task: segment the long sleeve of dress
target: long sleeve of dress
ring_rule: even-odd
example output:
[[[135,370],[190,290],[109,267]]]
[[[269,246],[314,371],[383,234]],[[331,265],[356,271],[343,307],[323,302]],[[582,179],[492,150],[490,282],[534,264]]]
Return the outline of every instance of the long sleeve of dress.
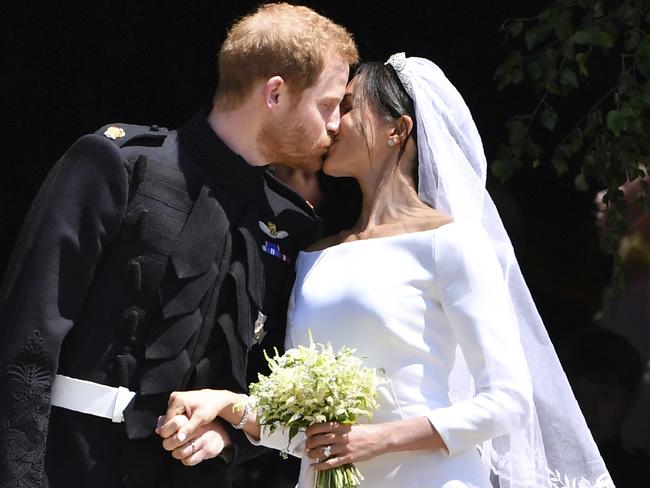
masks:
[[[105,248],[119,230],[128,199],[128,173],[117,146],[101,136],[89,135],[76,142],[53,168],[38,194],[27,216],[6,273],[0,297],[0,479],[8,485],[38,486],[41,480],[50,409],[50,391],[53,378],[57,371],[61,343],[79,315],[97,264]]]
[[[528,423],[532,408],[532,388],[515,318],[507,293],[504,277],[489,240],[482,230],[468,225],[456,225],[454,231],[446,234],[449,238],[434,237],[434,278],[440,303],[474,380],[476,393],[474,397],[432,412],[428,418],[444,440],[450,455],[490,439],[524,427]]]

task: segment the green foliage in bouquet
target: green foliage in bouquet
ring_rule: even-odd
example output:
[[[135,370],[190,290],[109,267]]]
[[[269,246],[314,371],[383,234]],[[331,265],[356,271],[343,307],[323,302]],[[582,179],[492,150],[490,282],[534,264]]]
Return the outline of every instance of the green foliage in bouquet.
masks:
[[[289,441],[299,432],[314,424],[333,421],[345,424],[354,424],[362,416],[370,419],[379,406],[376,397],[377,386],[381,380],[376,370],[364,367],[361,358],[354,355],[355,351],[345,346],[335,353],[330,342],[326,345],[314,343],[310,335],[310,344],[288,350],[281,357],[276,349],[273,359],[265,354],[271,370],[269,376],[259,374],[258,382],[250,385],[250,394],[260,425],[272,432],[278,428],[289,429]],[[317,488],[345,488],[358,486],[364,477],[352,463],[317,474]]]

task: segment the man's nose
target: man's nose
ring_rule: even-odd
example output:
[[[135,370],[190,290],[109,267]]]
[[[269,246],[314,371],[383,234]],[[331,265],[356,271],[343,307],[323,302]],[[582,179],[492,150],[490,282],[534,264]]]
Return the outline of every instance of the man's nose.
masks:
[[[339,131],[340,127],[340,109],[337,107],[333,112],[331,116],[326,125],[326,130],[332,135],[337,135]]]

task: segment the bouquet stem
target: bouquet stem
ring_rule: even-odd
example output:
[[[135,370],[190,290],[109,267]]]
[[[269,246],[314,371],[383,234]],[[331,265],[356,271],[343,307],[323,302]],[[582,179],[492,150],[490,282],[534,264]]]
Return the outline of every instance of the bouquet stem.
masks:
[[[354,464],[347,464],[335,468],[323,471],[318,471],[316,475],[316,488],[354,488],[360,485],[364,477]]]

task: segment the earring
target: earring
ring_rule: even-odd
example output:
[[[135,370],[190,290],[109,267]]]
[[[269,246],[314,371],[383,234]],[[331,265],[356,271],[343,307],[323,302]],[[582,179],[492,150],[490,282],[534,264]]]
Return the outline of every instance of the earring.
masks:
[[[389,146],[393,146],[395,145],[397,141],[395,136],[390,136],[392,137],[389,137],[387,142]]]

